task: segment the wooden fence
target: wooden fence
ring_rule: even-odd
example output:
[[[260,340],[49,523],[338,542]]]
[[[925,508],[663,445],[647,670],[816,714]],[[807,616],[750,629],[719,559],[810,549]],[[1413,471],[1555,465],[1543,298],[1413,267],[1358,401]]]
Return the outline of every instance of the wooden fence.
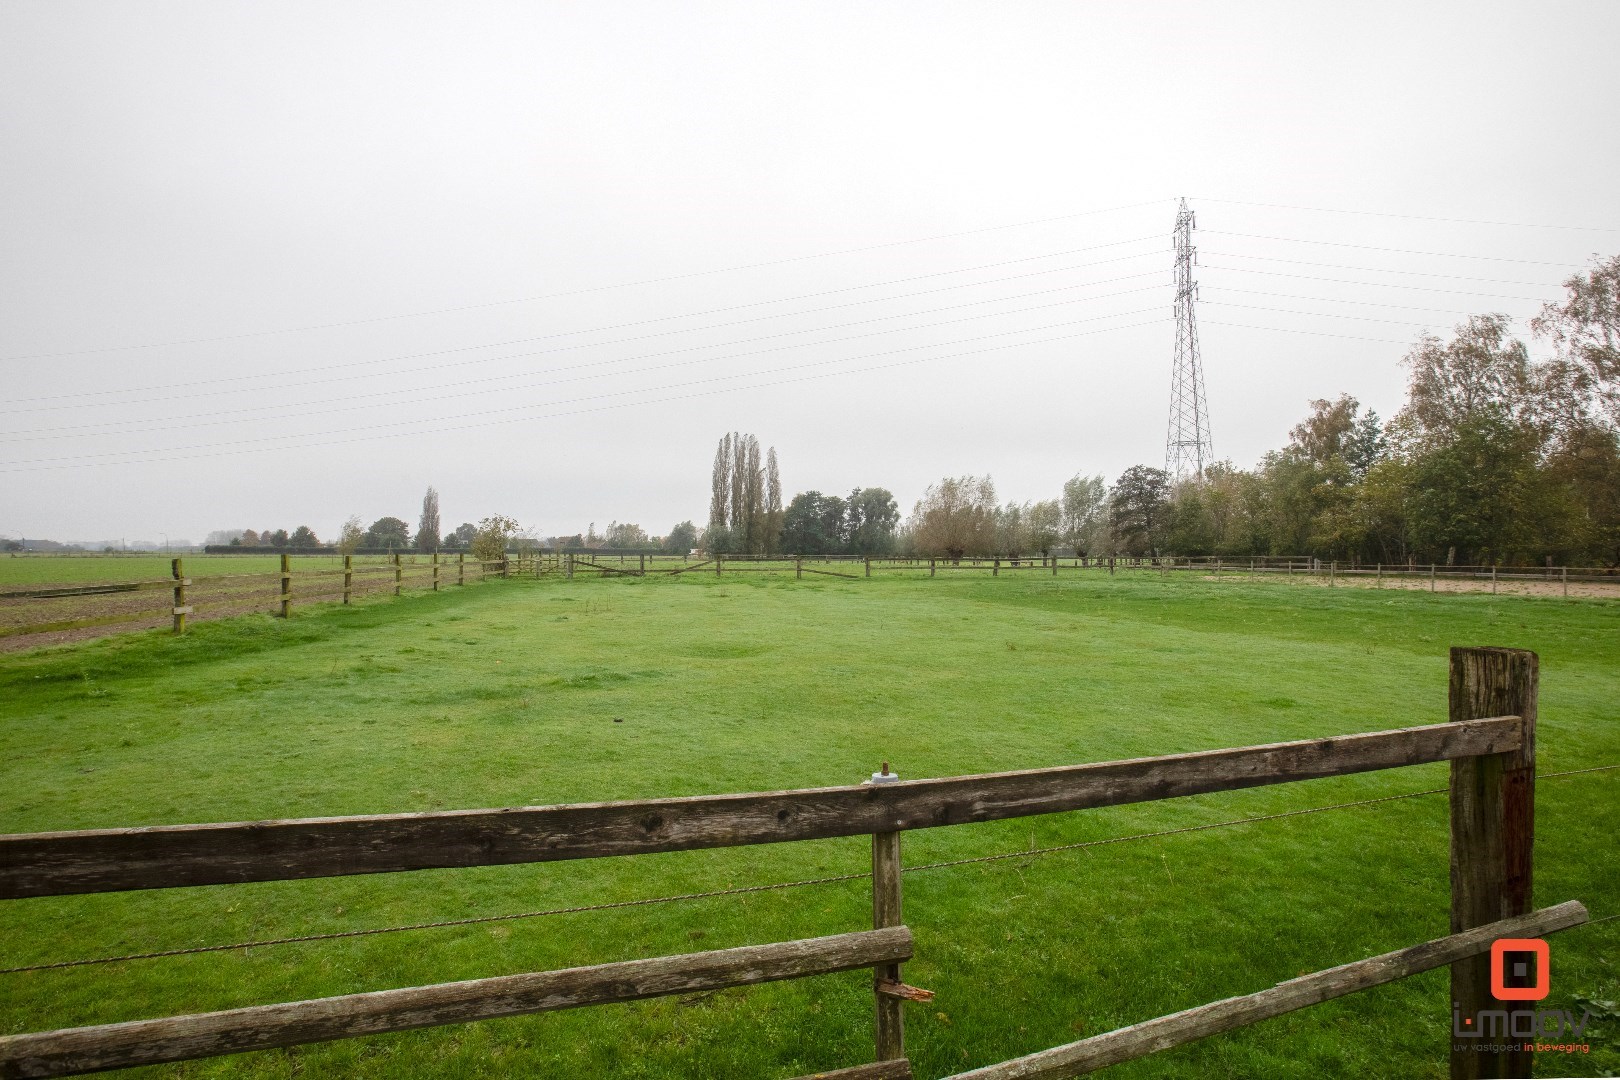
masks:
[[[1089,570],[1114,574],[1125,571],[1188,572],[1204,575],[1299,579],[1328,585],[1347,584],[1453,591],[1497,591],[1534,586],[1536,592],[1570,594],[1570,586],[1610,586],[1620,595],[1620,567],[1562,567],[1450,566],[1435,564],[1351,564],[1302,556],[1255,557],[1115,556],[979,556],[956,559],[901,556],[818,555],[713,555],[703,559],[644,552],[573,551],[543,555],[547,571],[572,577],[576,571],[608,576],[678,575],[700,570],[710,574],[765,573],[863,578],[892,573],[927,573],[929,577],[960,572],[1003,573],[1034,572],[1058,575],[1060,571]]]
[[[218,617],[270,610],[285,617],[299,604],[439,588],[497,577],[634,577],[753,573],[854,579],[874,576],[1037,573],[1058,576],[1060,571],[1190,573],[1213,578],[1233,577],[1440,591],[1479,591],[1620,597],[1620,568],[1448,566],[1405,564],[1346,565],[1304,557],[1157,557],[1093,556],[969,557],[958,560],[894,556],[715,555],[707,558],[638,551],[528,549],[494,561],[435,555],[394,555],[384,562],[357,561],[351,556],[316,557],[324,566],[293,565],[301,556],[281,555],[280,572],[187,577],[183,559],[174,559],[172,577],[157,580],[43,585],[0,590],[0,645],[24,646],[100,627],[142,628],[168,623],[180,634],[189,615]]]
[[[356,560],[355,556],[334,556],[309,560],[317,565],[294,565],[295,556],[281,554],[279,572],[193,576],[187,574],[184,558],[171,559],[171,577],[151,580],[41,585],[0,590],[0,639],[37,637],[98,627],[169,624],[175,633],[182,633],[190,616],[220,617],[267,610],[286,618],[297,604],[340,601],[348,605],[358,598],[461,586],[488,578],[539,573],[540,561],[534,553],[515,554],[496,561],[434,555],[405,556],[396,553],[383,561]]]
[[[1453,999],[1466,1015],[1492,1006],[1488,953],[1497,937],[1533,938],[1588,921],[1583,905],[1573,902],[1531,910],[1537,660],[1529,651],[1484,648],[1451,650],[1449,722],[1396,730],[1096,764],[902,782],[885,768],[865,784],[830,788],[587,804],[12,835],[0,837],[0,899],[619,856],[871,834],[873,927],[810,939],[182,1016],[0,1037],[0,1077],[51,1077],[866,968],[872,969],[876,1062],[820,1075],[848,1080],[910,1077],[901,1005],[934,996],[902,982],[900,966],[914,951],[901,896],[901,834],[910,830],[1150,801],[1442,761],[1451,761],[1451,930],[1445,937],[963,1074],[976,1080],[1074,1076],[1448,964]],[[1489,1054],[1457,1051],[1453,1042],[1453,1077],[1529,1076],[1529,1051]]]

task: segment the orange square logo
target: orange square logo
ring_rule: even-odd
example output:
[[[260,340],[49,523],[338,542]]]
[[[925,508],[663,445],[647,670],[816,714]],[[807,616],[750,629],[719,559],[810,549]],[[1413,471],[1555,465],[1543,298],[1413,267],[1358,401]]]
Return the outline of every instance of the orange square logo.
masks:
[[[1541,1001],[1550,993],[1550,949],[1544,939],[1519,939],[1505,938],[1494,941],[1491,950],[1491,991],[1494,997],[1503,1001]],[[1534,969],[1533,984],[1523,985],[1530,978],[1532,965]]]

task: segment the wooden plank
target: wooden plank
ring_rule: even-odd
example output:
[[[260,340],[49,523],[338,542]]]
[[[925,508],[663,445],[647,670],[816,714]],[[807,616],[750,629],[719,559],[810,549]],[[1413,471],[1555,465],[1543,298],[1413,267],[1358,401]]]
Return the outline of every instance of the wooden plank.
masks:
[[[1449,708],[1453,722],[1466,722],[1505,705],[1525,719],[1522,745],[1507,752],[1452,761],[1450,791],[1451,851],[1451,929],[1454,933],[1501,919],[1522,915],[1531,910],[1534,782],[1534,741],[1538,685],[1538,656],[1532,651],[1496,648],[1453,648],[1450,653]],[[1534,1051],[1521,1048],[1492,1055],[1458,1049],[1454,1040],[1450,1056],[1450,1075],[1455,1080],[1530,1075]],[[1473,956],[1453,964],[1450,975],[1452,999],[1465,1016],[1499,1006],[1493,996],[1489,956]]]
[[[722,950],[226,1010],[218,1012],[0,1037],[0,1077],[48,1077],[168,1062],[426,1027],[724,988],[862,968],[912,956],[910,930],[898,927]]]
[[[858,576],[827,570],[819,570],[809,567],[803,567],[805,572],[850,579],[854,580]]]
[[[6,898],[587,858],[812,839],[934,827],[1132,803],[1382,769],[1518,749],[1520,722],[1515,716],[1390,731],[1112,762],[951,778],[787,791],[569,805],[0,835],[0,899]]]
[[[1487,954],[1497,937],[1537,937],[1588,922],[1587,910],[1579,902],[1571,901],[1527,915],[1496,922],[1428,942],[1289,980],[1254,994],[1221,1000],[1001,1063],[955,1075],[947,1080],[1050,1080],[1080,1076],[1113,1065],[1440,967],[1465,957]]]
[[[63,586],[40,589],[10,590],[0,593],[0,599],[33,599],[66,598],[79,596],[111,594],[152,589],[170,589],[177,583],[172,578],[148,581],[106,583],[78,586]],[[183,584],[190,585],[191,581],[187,579]]]
[[[913,1074],[909,1061],[904,1059],[886,1061],[800,1076],[797,1080],[913,1080]]]
[[[160,620],[170,614],[160,608],[114,615],[25,625],[0,629],[0,637],[24,636],[90,627],[112,625],[147,620]]]

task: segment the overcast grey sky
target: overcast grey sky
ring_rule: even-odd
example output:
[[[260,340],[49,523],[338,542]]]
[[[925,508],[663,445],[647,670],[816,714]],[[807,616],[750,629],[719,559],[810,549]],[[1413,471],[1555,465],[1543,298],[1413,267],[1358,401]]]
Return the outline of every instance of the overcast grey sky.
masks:
[[[906,508],[941,475],[990,472],[1003,499],[1052,498],[1068,476],[1163,462],[1172,342],[1170,229],[1183,194],[1199,214],[1200,324],[1216,454],[1246,466],[1283,442],[1311,398],[1351,393],[1386,416],[1400,404],[1407,344],[1483,310],[1528,317],[1594,254],[1620,251],[1614,55],[1620,4],[555,3],[0,2],[0,533],[66,539],[201,537],[211,529],[311,526],[328,538],[349,515],[415,517],[428,484],[442,492],[445,526],[500,511],[547,535],[632,520],[654,533],[706,515],[708,466],[721,433],[739,428],[778,448],[787,492],[888,486]],[[1536,228],[1427,220],[1434,217],[1574,227]]]

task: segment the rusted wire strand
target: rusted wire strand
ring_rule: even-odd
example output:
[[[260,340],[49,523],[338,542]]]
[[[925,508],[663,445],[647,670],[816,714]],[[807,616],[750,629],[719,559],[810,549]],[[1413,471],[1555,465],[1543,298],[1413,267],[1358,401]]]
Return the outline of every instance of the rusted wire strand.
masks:
[[[656,905],[868,879],[870,871],[816,878],[657,897],[414,924],[279,938],[1,968],[0,975],[73,968],[121,962],[371,936],[400,932],[469,926],[550,916]],[[1133,841],[1151,839],[1304,816],[1328,811],[1365,807],[1447,792],[1444,787],[1271,814],[1066,844],[902,867],[902,874],[1045,855]],[[1550,779],[1620,769],[1618,764],[1539,775],[1537,779]],[[1620,916],[1612,915],[1585,924],[1594,925]]]

